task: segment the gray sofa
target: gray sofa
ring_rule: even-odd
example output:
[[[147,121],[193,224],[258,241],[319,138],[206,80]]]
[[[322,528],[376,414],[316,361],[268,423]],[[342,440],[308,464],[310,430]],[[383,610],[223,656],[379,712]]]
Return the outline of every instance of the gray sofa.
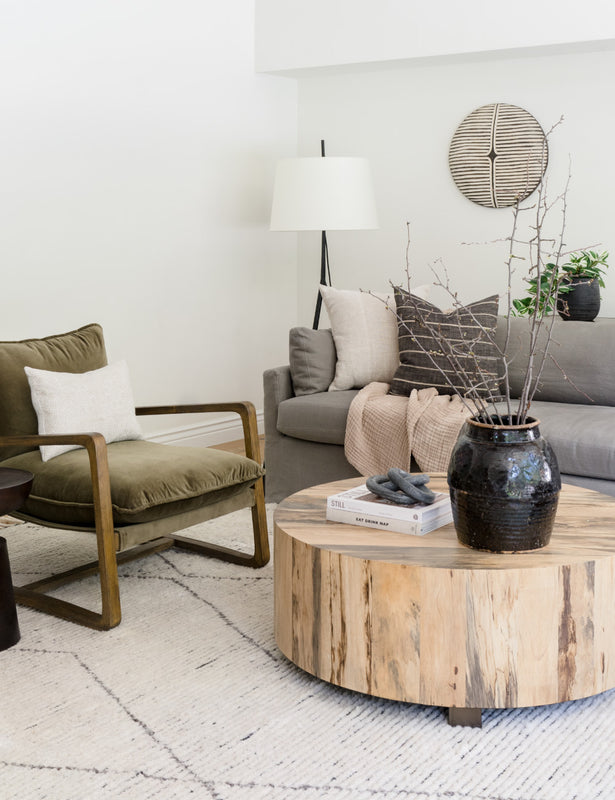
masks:
[[[359,475],[344,457],[344,437],[348,408],[358,390],[326,391],[335,373],[335,346],[330,330],[312,331],[306,328],[293,328],[290,333],[290,364],[264,372],[265,457],[266,461],[266,500],[274,503],[307,486]],[[540,420],[542,433],[555,450],[564,482],[580,485],[615,496],[615,318],[598,318],[593,322],[564,321],[556,318],[550,357],[543,373],[541,385],[529,413]],[[523,369],[522,352],[526,338],[527,320],[514,318],[511,322],[511,353],[518,353],[511,366],[511,387],[514,393],[520,389]],[[505,320],[500,317],[497,333],[498,343],[504,342]]]

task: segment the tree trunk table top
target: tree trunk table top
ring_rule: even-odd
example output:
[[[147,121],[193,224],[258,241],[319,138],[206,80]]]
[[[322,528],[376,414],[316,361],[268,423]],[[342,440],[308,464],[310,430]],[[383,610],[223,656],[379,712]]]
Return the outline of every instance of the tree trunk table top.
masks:
[[[326,497],[362,482],[359,478],[308,488],[284,500],[276,510],[274,520],[275,629],[278,646],[289,659],[313,675],[340,686],[380,697],[459,709],[506,708],[555,703],[590,696],[615,687],[615,498],[567,484],[562,488],[554,531],[548,547],[527,553],[497,554],[471,550],[458,543],[453,523],[420,537],[326,521]],[[436,491],[448,491],[445,476],[433,476],[429,486]]]

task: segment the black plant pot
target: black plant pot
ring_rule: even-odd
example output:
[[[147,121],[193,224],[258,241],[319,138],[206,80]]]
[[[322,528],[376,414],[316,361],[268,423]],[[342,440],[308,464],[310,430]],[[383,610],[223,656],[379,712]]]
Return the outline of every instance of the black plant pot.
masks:
[[[472,418],[466,422],[454,447],[449,465],[448,477],[454,522],[459,542],[472,548],[494,552],[517,552],[538,549],[547,545],[551,535],[561,487],[560,473],[553,450],[539,432],[539,421],[529,418],[525,425],[512,424],[496,426],[481,422],[479,418]]]
[[[570,278],[567,282],[572,288],[569,292],[559,293],[557,300],[557,311],[564,320],[587,321],[593,321],[600,311],[600,288],[598,279],[590,279],[578,276]]]

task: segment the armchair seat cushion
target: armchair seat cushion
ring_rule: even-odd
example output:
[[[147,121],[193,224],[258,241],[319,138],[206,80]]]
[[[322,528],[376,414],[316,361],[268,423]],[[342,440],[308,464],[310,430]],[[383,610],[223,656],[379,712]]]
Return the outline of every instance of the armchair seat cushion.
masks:
[[[114,525],[143,523],[206,506],[227,498],[254,484],[265,472],[259,464],[243,456],[211,448],[179,447],[144,441],[129,440],[107,445]],[[4,460],[0,466],[24,469],[35,474],[31,493],[20,513],[53,523],[89,527],[95,524],[92,485],[87,450],[81,449],[68,452],[46,462],[42,461],[38,449]]]

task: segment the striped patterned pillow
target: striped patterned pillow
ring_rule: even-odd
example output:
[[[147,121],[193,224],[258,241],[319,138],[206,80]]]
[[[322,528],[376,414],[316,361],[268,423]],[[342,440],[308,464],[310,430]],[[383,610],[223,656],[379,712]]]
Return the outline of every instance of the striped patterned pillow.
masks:
[[[396,286],[395,292],[398,320],[398,333],[400,364],[391,383],[390,394],[409,395],[413,389],[435,387],[440,394],[454,394],[456,389],[463,395],[469,394],[469,388],[474,386],[481,397],[499,395],[498,376],[500,361],[494,339],[497,324],[498,296],[494,295],[445,313],[430,303]]]

